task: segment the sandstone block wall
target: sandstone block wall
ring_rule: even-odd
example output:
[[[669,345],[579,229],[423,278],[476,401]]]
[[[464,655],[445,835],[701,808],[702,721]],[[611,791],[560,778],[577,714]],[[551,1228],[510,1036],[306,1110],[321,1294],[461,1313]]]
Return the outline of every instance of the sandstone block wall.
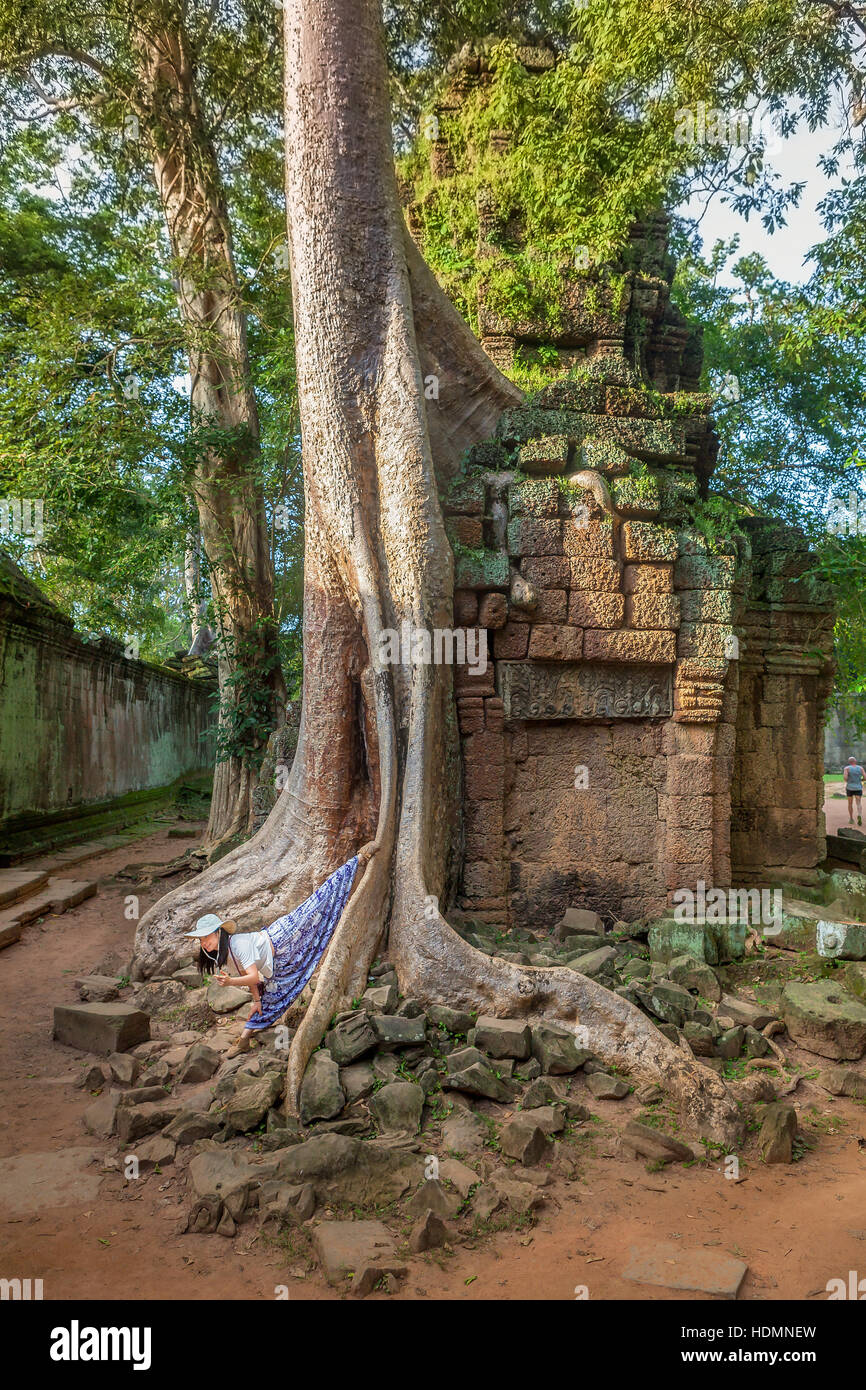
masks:
[[[73,631],[73,625],[8,562],[3,565],[0,589],[0,834],[39,820],[39,816],[76,806],[104,802],[127,792],[164,786],[186,773],[206,768],[213,762],[213,745],[203,737],[211,726],[212,683],[190,679],[163,667],[124,658],[122,645],[105,639],[98,644],[85,642]]]

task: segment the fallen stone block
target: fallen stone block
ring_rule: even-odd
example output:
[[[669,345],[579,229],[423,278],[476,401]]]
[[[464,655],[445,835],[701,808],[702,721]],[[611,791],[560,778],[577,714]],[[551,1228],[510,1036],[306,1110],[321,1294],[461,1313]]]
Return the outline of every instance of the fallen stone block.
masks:
[[[745,1000],[728,994],[722,994],[721,1001],[719,1005],[718,1013],[731,1019],[735,1025],[750,1026],[759,1031],[779,1016],[764,1005]]]
[[[163,1129],[172,1121],[180,1109],[180,1102],[168,1099],[163,1101],[149,1102],[139,1105],[122,1105],[117,1108],[115,1127],[118,1136],[122,1143],[129,1143]]]
[[[422,1015],[416,1018],[407,1018],[394,1015],[370,1014],[370,1023],[380,1048],[389,1049],[400,1047],[417,1046],[426,1042],[426,1018]]]
[[[358,1268],[353,1276],[351,1291],[353,1297],[363,1298],[378,1289],[383,1292],[390,1292],[389,1280],[404,1277],[407,1271],[407,1266],[389,1261],[384,1263],[378,1262]]]
[[[622,1099],[629,1094],[628,1084],[624,1081],[602,1072],[596,1072],[586,1076],[587,1084],[593,1095],[598,1099]]]
[[[531,1031],[529,1025],[520,1020],[503,1019],[487,1016],[480,1016],[475,1026],[475,1046],[495,1059],[510,1058],[521,1060],[529,1058],[531,1046]]]
[[[198,1041],[188,1050],[177,1074],[177,1079],[180,1084],[195,1084],[209,1080],[218,1069],[221,1063],[221,1058],[220,1054],[203,1042]]]
[[[374,1094],[369,1103],[369,1109],[380,1133],[389,1134],[403,1133],[413,1135],[418,1132],[425,1098],[422,1088],[413,1082],[395,1081],[384,1086]]]
[[[319,1049],[311,1055],[300,1087],[300,1116],[302,1125],[316,1119],[331,1119],[338,1115],[347,1102],[341,1085],[339,1066],[327,1050]]]
[[[535,1121],[520,1112],[504,1123],[500,1135],[500,1145],[503,1153],[525,1166],[533,1166],[544,1160],[551,1152],[551,1145],[546,1133]]]
[[[792,1144],[798,1128],[797,1115],[793,1106],[782,1103],[773,1103],[767,1105],[763,1113],[763,1121],[759,1136],[759,1144],[762,1160],[765,1164],[778,1163],[790,1164],[792,1160]]]
[[[120,1101],[120,1095],[116,1092],[108,1092],[101,1096],[84,1110],[82,1117],[82,1122],[88,1133],[97,1136],[109,1136],[115,1132],[116,1118]]]
[[[75,985],[79,992],[79,997],[86,1002],[108,1002],[118,999],[120,991],[117,979],[98,975],[76,978]]]
[[[579,1047],[573,1035],[548,1024],[540,1024],[532,1027],[532,1054],[538,1061],[543,1073],[551,1075],[564,1075],[571,1074],[578,1070],[592,1055],[588,1050]]]
[[[448,1230],[443,1220],[432,1211],[428,1209],[417,1221],[413,1227],[409,1239],[409,1245],[412,1253],[422,1253],[429,1249],[438,1247],[444,1244],[448,1237]]]
[[[793,1040],[808,1051],[835,1060],[857,1060],[866,1052],[866,1006],[847,992],[835,981],[822,980],[809,983],[791,982],[785,986],[782,997],[781,1013],[788,1031]]]
[[[573,933],[600,935],[604,935],[604,924],[598,913],[588,909],[574,908],[570,907],[564,910],[563,916],[554,928],[554,935],[560,939]]]
[[[486,1067],[477,1062],[463,1070],[450,1074],[442,1078],[442,1088],[455,1090],[497,1101],[504,1102],[512,1100],[515,1093],[513,1087],[503,1079],[498,1078]]]
[[[623,1278],[632,1282],[677,1290],[702,1292],[710,1296],[735,1300],[748,1269],[746,1264],[730,1256],[708,1250],[683,1249],[678,1243],[666,1242],[642,1249],[632,1247],[630,1261],[623,1273]]]
[[[833,1095],[841,1095],[860,1100],[866,1100],[866,1075],[849,1068],[838,1067],[829,1069],[818,1076],[819,1084]]]
[[[357,1010],[340,1022],[326,1034],[325,1045],[331,1056],[340,1066],[345,1066],[357,1060],[377,1047],[377,1037],[364,1010]]]
[[[645,1124],[637,1120],[630,1120],[626,1126],[623,1137],[633,1145],[650,1144],[660,1147],[675,1161],[691,1161],[694,1155],[690,1146],[661,1130]]]
[[[365,1206],[388,1204],[400,1198],[423,1174],[423,1161],[417,1156],[387,1147],[371,1140],[331,1133],[316,1136],[302,1143],[292,1145],[280,1154],[275,1176],[286,1182],[300,1184],[311,1182],[318,1200],[343,1202]]]
[[[322,1221],[313,1232],[313,1244],[325,1277],[330,1284],[337,1284],[369,1266],[380,1266],[394,1261],[396,1252],[392,1236],[381,1221]]]
[[[131,1005],[119,1003],[89,1003],[55,1006],[53,1036],[56,1041],[83,1051],[105,1055],[125,1051],[150,1038],[150,1020],[147,1014]]]

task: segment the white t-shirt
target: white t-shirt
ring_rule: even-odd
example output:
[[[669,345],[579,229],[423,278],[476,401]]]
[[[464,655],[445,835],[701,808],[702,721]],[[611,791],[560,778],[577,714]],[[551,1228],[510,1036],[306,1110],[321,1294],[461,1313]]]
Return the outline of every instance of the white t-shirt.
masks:
[[[270,939],[264,931],[238,933],[230,936],[230,950],[223,968],[228,974],[243,974],[253,967],[257,968],[261,976],[266,980],[273,976],[273,947]],[[232,959],[232,953],[237,963],[237,970]]]

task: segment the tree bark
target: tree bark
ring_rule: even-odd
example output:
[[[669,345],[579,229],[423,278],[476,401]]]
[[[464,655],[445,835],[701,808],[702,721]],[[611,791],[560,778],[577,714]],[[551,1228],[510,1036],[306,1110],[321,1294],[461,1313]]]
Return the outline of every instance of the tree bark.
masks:
[[[307,519],[304,692],[300,740],[289,784],[256,839],[150,910],[139,926],[138,956],[153,963],[192,914],[215,908],[250,926],[295,904],[374,830],[379,847],[338,924],[289,1054],[286,1105],[294,1113],[305,1066],[335,1010],[364,989],[370,964],[386,930],[402,991],[423,1002],[566,1025],[595,1054],[639,1079],[661,1080],[683,1106],[691,1125],[713,1138],[729,1140],[738,1123],[735,1102],[720,1079],[670,1042],[630,1003],[569,969],[520,967],[479,954],[452,931],[443,915],[459,869],[460,767],[450,667],[442,665],[382,666],[379,656],[382,629],[451,627],[454,560],[445,536],[433,457],[447,476],[465,446],[489,434],[503,408],[520,397],[489,362],[408,241],[398,200],[390,137],[385,63],[378,0],[289,0],[285,9],[287,194]],[[430,370],[440,375],[439,401],[425,404],[423,379]]]
[[[251,383],[245,314],[241,303],[228,214],[217,157],[199,102],[194,63],[185,31],[183,0],[155,0],[137,13],[135,40],[140,62],[140,105],[152,153],[154,177],[164,214],[175,265],[178,304],[190,336],[191,414],[203,434],[192,481],[219,629],[220,720],[224,738],[231,734],[240,712],[254,712],[262,728],[249,734],[246,747],[217,762],[205,847],[211,848],[250,829],[257,758],[279,718],[286,693],[281,671],[274,608],[273,568],[268,541],[263,491],[259,475],[259,421]]]

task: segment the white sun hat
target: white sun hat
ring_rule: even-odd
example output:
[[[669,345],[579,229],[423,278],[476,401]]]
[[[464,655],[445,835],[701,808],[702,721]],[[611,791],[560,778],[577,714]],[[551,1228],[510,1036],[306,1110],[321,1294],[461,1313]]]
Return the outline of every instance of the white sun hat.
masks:
[[[187,938],[203,938],[210,935],[222,927],[231,930],[235,924],[231,919],[222,920],[215,912],[205,915],[198,919],[194,930],[183,934]]]

